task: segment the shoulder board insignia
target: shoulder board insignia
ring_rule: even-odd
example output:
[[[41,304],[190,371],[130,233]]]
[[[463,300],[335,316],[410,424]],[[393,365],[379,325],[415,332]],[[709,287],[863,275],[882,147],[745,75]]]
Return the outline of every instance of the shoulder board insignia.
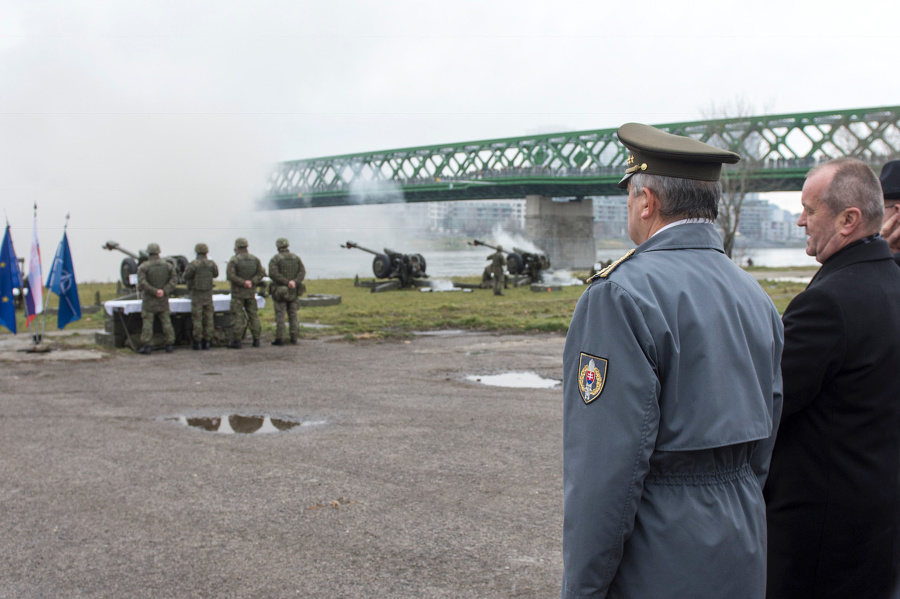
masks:
[[[589,283],[599,278],[607,278],[611,272],[635,253],[635,249],[631,249],[629,252],[600,271],[588,279],[587,282]]]

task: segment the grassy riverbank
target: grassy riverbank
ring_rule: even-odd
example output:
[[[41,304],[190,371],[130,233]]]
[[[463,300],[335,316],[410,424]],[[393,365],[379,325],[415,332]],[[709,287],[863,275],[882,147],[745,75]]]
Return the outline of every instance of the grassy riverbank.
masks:
[[[416,289],[374,293],[363,287],[355,287],[352,279],[318,279],[307,281],[307,293],[341,295],[341,305],[301,308],[299,316],[300,322],[329,326],[325,328],[305,327],[302,332],[304,337],[342,336],[348,339],[363,338],[395,338],[409,336],[415,331],[451,329],[525,333],[534,331],[565,332],[577,301],[584,290],[583,286],[563,287],[560,291],[534,292],[528,287],[506,289],[503,297],[494,297],[490,290],[476,289],[471,292],[424,292]],[[771,281],[775,277],[790,276],[796,269],[767,269],[765,273],[754,273],[781,313],[789,301],[805,287],[804,283]],[[80,283],[79,291],[82,304],[87,306],[95,303],[99,292],[99,302],[114,299],[117,286],[113,283]],[[66,331],[103,328],[103,312],[84,313],[81,320],[68,324]],[[271,337],[274,332],[274,316],[271,301],[260,313],[264,335]],[[18,332],[28,334],[22,312],[17,312]],[[46,331],[56,331],[56,315],[47,315]],[[454,280],[464,283],[478,283],[479,277],[462,277]],[[52,309],[58,304],[55,294],[49,302]],[[225,288],[220,281],[218,287]]]

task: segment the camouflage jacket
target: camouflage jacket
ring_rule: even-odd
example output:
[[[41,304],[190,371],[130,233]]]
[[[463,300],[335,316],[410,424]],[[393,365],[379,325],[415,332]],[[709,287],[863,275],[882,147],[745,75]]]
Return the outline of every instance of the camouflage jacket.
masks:
[[[200,297],[205,297],[211,295],[215,284],[213,279],[219,276],[218,266],[215,262],[206,258],[197,258],[189,263],[185,269],[183,275],[190,293],[191,298]]]
[[[502,273],[503,269],[507,264],[506,258],[502,252],[498,251],[488,256],[487,260],[491,260],[491,269],[495,272]]]
[[[142,299],[142,309],[156,312],[165,310],[169,308],[168,300],[175,288],[177,280],[176,272],[172,264],[159,258],[158,254],[154,255],[138,266],[138,286]],[[163,298],[155,297],[158,289],[163,289]]]
[[[305,292],[305,287],[302,282],[306,274],[306,270],[300,258],[286,249],[273,256],[269,263],[269,276],[272,281],[271,288],[271,295],[275,301],[292,301]],[[292,280],[295,284],[295,289],[291,289],[287,286]]]
[[[226,268],[226,278],[230,282],[232,297],[245,299],[254,297],[257,291],[256,287],[261,283],[266,274],[265,270],[257,257],[245,251],[238,251],[229,261]],[[245,288],[244,283],[248,279],[253,286],[249,289]]]

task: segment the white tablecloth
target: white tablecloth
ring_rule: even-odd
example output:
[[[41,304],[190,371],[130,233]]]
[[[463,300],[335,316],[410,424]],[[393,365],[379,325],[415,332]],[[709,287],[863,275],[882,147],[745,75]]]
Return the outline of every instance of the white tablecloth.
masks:
[[[122,309],[124,314],[141,313],[142,300],[111,300],[104,303],[104,307],[107,313],[111,315],[115,309]],[[191,300],[188,298],[170,298],[169,303],[171,313],[189,313],[191,310]],[[222,312],[230,310],[230,305],[231,295],[214,294],[213,298],[214,312]],[[265,298],[255,295],[258,308],[263,308],[265,305]]]

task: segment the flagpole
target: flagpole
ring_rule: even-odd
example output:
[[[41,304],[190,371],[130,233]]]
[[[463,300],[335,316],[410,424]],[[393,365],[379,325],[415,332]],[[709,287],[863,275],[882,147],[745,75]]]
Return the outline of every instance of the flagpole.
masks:
[[[45,331],[46,323],[47,307],[49,306],[50,292],[48,287],[46,298],[44,300],[43,317],[41,323],[41,329],[40,338],[42,338]],[[51,266],[51,274],[53,271],[53,265],[55,264],[56,256],[59,252],[59,248],[62,244],[62,241],[61,241],[54,256],[54,262]],[[69,217],[69,213],[67,213],[64,225],[64,237],[67,228]],[[39,283],[43,286],[43,280]],[[36,203],[35,205],[35,211],[36,209]]]
[[[47,308],[49,300],[49,292],[44,300],[44,306],[42,310],[41,327],[40,333],[37,333],[36,328],[32,332],[33,341],[35,346],[39,345],[42,341],[45,328]],[[37,210],[36,201],[34,203],[34,222],[36,227]],[[29,292],[32,293],[34,284],[31,280],[29,283]],[[38,281],[38,285],[41,285],[41,292],[43,296],[43,280]],[[41,274],[43,275],[43,270]]]

